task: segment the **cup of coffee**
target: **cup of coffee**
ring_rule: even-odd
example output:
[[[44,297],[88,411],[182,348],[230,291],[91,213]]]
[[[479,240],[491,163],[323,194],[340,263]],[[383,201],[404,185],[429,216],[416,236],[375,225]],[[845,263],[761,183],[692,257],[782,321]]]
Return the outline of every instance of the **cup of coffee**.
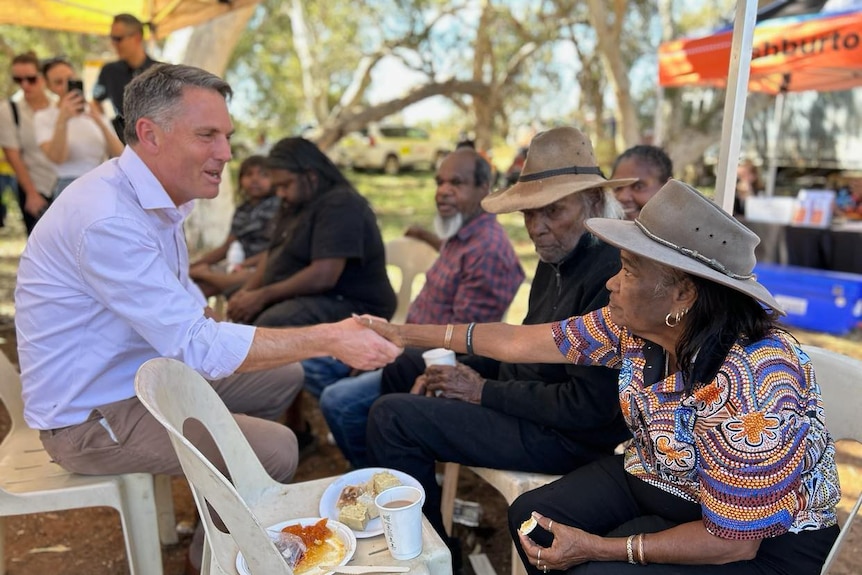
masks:
[[[374,499],[379,512],[388,548],[392,557],[398,560],[407,560],[418,556],[422,550],[422,493],[417,487],[402,485],[385,490]]]

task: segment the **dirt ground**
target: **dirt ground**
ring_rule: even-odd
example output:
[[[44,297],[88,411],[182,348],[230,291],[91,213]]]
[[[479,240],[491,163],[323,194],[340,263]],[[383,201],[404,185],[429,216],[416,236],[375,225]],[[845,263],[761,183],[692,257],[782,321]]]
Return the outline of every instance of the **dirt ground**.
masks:
[[[109,508],[93,508],[80,510],[9,517],[5,521],[5,562],[7,575],[124,575],[129,573],[118,514]],[[455,525],[455,535],[461,538],[466,574],[473,575],[467,557],[470,553],[486,553],[498,575],[506,575],[510,569],[510,540],[505,529],[506,503],[497,492],[468,471],[462,471],[458,491],[458,498],[481,503],[483,515],[477,528]],[[14,325],[11,309],[19,248],[0,250],[0,349],[17,364]],[[173,483],[176,516],[181,535],[180,545],[163,548],[164,575],[182,575],[188,538],[185,534],[194,521],[196,511],[184,478],[176,478]],[[862,486],[862,445],[839,445],[839,469],[844,494],[839,519],[843,522]],[[301,461],[296,478],[300,481],[336,475],[345,471],[347,464],[336,447],[322,441],[319,449]],[[848,336],[837,337],[794,330],[800,341],[825,347],[862,359],[862,331],[857,330]],[[862,534],[856,528],[832,573],[848,575],[862,572],[860,553]],[[326,437],[327,429],[314,400],[303,401],[305,414],[319,438]],[[14,243],[21,235],[20,227],[13,221],[11,228],[0,228],[0,244]],[[4,410],[0,410],[0,438],[8,431],[8,418]]]

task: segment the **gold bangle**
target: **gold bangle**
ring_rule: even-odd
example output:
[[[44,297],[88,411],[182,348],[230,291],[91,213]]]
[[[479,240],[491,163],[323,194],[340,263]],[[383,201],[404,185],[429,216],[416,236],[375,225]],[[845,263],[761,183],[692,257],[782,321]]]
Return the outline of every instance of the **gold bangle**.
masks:
[[[452,336],[453,336],[454,326],[453,324],[447,324],[444,340],[443,347],[448,350],[450,347]]]
[[[638,561],[640,565],[648,565],[645,559],[644,550],[644,543],[645,535],[646,534],[642,533],[638,535],[638,544],[637,546],[639,558]]]
[[[638,563],[634,560],[632,543],[635,535],[630,535],[626,541],[626,548],[628,563],[635,565]]]

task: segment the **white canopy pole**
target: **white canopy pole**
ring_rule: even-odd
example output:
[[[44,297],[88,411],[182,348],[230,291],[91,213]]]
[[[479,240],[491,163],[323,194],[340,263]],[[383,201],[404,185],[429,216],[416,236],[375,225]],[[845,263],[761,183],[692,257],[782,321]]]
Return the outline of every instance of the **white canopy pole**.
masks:
[[[732,213],[735,192],[736,170],[739,159],[743,124],[747,98],[754,30],[756,22],[757,0],[738,0],[735,19],[723,120],[715,194],[715,200],[727,213]]]

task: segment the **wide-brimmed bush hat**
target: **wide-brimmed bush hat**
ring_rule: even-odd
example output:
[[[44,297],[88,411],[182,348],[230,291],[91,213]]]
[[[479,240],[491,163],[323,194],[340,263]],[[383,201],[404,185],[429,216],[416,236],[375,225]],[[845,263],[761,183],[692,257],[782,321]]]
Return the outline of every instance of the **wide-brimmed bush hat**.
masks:
[[[606,242],[621,249],[693,275],[705,278],[748,295],[780,314],[785,313],[770,292],[756,280],[753,270],[756,262],[755,248],[760,241],[758,236],[691,186],[672,178],[644,206],[635,221],[589,218],[586,223],[587,229]]]
[[[516,183],[508,188],[488,195],[481,203],[484,210],[491,213],[506,213],[528,209],[539,209],[576,192],[597,188],[617,188],[637,182],[636,178],[608,180],[603,176],[598,166],[591,142],[580,130],[572,127],[559,127],[537,134],[530,143],[524,166]]]

